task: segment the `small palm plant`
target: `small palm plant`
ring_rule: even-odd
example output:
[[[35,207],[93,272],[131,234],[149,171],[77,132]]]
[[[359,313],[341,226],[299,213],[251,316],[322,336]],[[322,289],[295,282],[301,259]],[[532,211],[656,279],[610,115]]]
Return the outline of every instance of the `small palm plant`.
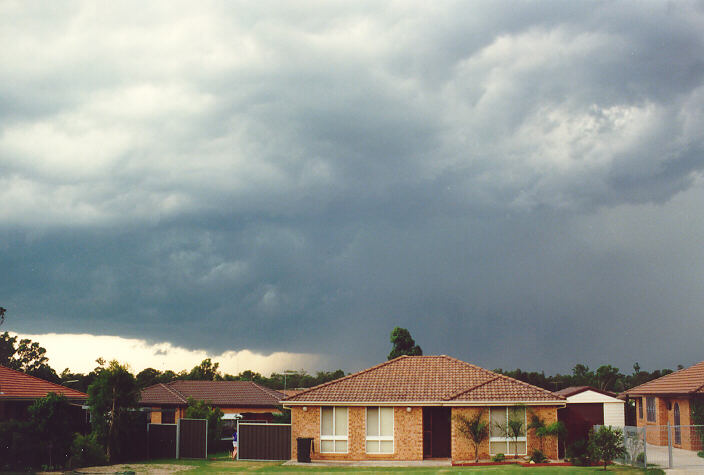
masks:
[[[510,417],[507,423],[507,436],[514,439],[514,453],[515,458],[518,458],[518,438],[525,435],[525,429],[523,420],[518,418]]]
[[[474,447],[475,457],[475,462],[479,462],[479,454],[478,450],[481,443],[489,437],[489,423],[481,420],[484,414],[483,410],[477,413],[471,418],[461,414],[454,416],[456,423],[456,427],[460,434],[472,443]]]

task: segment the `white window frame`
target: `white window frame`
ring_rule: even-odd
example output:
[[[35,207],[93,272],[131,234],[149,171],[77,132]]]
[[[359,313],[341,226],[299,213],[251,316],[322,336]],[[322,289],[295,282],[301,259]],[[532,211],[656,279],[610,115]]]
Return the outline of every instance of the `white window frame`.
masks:
[[[391,454],[395,453],[395,443],[394,439],[395,429],[395,411],[393,407],[391,407],[392,411],[392,436],[380,436],[382,435],[372,436],[368,435],[367,425],[368,419],[367,412],[370,407],[367,407],[365,409],[365,453],[372,454]],[[387,406],[371,406],[372,408],[376,408],[378,410],[377,433],[381,434],[381,411],[382,407],[389,407]],[[367,452],[367,442],[378,442],[380,451],[375,452]],[[381,451],[381,441],[392,441],[392,450],[389,452]]]
[[[514,454],[513,452],[509,452],[509,443],[514,442],[526,442],[526,451],[522,453],[518,453],[517,455],[527,455],[528,445],[527,443],[527,408],[524,408],[524,431],[526,435],[515,439],[512,437],[508,437],[490,436],[490,455],[495,455],[499,453],[502,453],[508,456]],[[505,442],[506,451],[502,452],[491,452],[492,442],[496,443],[501,442]],[[509,417],[509,409],[517,407],[515,406],[503,406],[505,409],[506,418],[503,422],[504,424],[508,423]],[[495,421],[492,420],[490,410],[490,424],[494,425]],[[497,409],[495,407],[491,409]]]
[[[350,412],[348,407],[336,406],[320,406],[320,453],[345,454],[349,453],[349,443],[348,439],[349,431],[349,420]],[[347,433],[344,435],[335,435],[336,411],[344,408],[347,412]],[[331,408],[333,410],[332,427],[333,435],[324,435],[322,431],[323,413],[323,409],[327,408]],[[346,441],[346,451],[335,451],[335,441]],[[323,441],[333,441],[333,451],[323,451]]]

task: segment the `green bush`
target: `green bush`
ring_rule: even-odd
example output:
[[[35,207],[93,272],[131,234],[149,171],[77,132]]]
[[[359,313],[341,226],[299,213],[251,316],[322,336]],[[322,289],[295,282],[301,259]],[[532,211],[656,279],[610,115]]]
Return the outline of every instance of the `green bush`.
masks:
[[[106,455],[103,448],[92,435],[84,435],[76,434],[70,449],[71,454],[68,465],[72,469],[89,466],[102,465],[107,463]]]
[[[501,462],[505,460],[505,456],[503,453],[499,453],[492,457],[492,461],[497,462]]]
[[[566,453],[567,458],[574,464],[580,466],[590,466],[594,459],[593,449],[586,440],[581,439],[576,441],[567,448]]]
[[[548,461],[548,459],[544,453],[540,450],[539,449],[535,449],[532,454],[530,460],[534,462],[535,463],[544,463]]]
[[[704,458],[704,450],[702,451],[697,452],[697,455],[700,457]]]
[[[637,456],[636,458],[636,462],[639,464],[643,465],[645,462],[645,454],[644,452],[640,452]],[[703,455],[700,455],[704,453],[704,450],[703,452],[699,452],[698,456],[699,455],[701,456]]]

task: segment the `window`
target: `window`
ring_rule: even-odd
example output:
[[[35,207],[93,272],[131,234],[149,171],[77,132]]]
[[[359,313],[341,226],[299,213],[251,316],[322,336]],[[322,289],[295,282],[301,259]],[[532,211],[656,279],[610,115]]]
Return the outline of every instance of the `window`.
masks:
[[[494,455],[499,453],[525,455],[527,454],[526,419],[526,411],[525,407],[517,407],[492,407],[490,410],[490,454]],[[512,436],[512,432],[508,427],[518,428],[519,435],[517,440]]]
[[[175,423],[175,410],[171,409],[162,409],[161,416],[161,423],[164,424],[171,424]]]
[[[321,433],[320,453],[347,453],[348,413],[348,408],[344,407],[321,407]]]
[[[640,398],[636,400],[638,408],[639,419],[643,419],[643,403],[642,398]]]
[[[389,454],[394,452],[394,409],[391,407],[368,407],[366,411],[366,453],[384,453]]]
[[[651,422],[655,422],[656,420],[655,398],[653,397],[648,397],[647,396],[646,401],[647,421]]]

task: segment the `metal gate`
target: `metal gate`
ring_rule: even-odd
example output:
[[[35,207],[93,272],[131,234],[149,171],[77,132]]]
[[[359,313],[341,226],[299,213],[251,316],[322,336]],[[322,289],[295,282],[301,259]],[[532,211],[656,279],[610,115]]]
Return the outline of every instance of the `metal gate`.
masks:
[[[704,459],[697,454],[703,449],[702,439],[704,439],[704,426],[668,425],[663,426],[653,425],[647,425],[640,427],[627,426],[623,428],[623,442],[627,452],[625,457],[617,462],[643,468],[650,467],[666,469],[671,468],[681,468],[704,473]]]
[[[238,423],[238,459],[243,460],[289,460],[291,457],[291,424],[283,424],[248,423]]]
[[[203,459],[207,458],[207,419],[179,419],[176,424],[147,424],[149,459],[162,458],[198,458]]]
[[[148,439],[148,458],[153,459],[165,459],[178,458],[176,441],[177,439],[178,426],[175,424],[155,424],[151,423],[147,425]]]
[[[178,433],[178,458],[207,459],[207,420],[203,419],[179,419],[178,424],[179,428]]]

